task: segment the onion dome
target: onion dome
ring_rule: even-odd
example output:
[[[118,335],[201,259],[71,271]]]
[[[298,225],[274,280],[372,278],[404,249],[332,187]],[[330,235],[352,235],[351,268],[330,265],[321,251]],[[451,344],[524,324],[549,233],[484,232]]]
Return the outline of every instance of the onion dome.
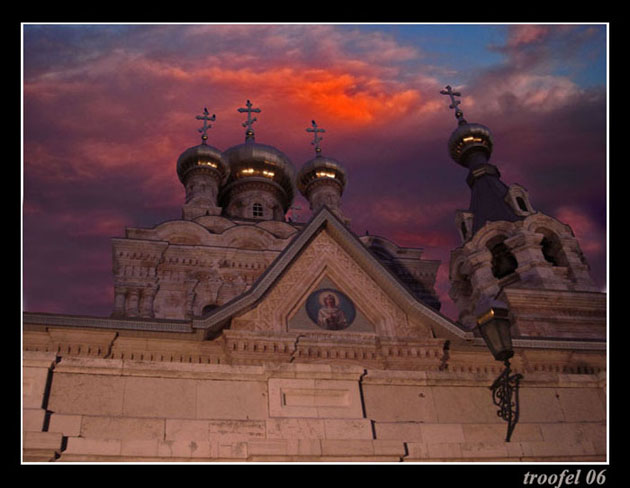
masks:
[[[182,153],[178,159],[177,164],[177,174],[183,185],[191,172],[204,172],[214,175],[220,183],[225,181],[229,173],[229,166],[226,162],[221,152],[217,149],[203,142],[202,144],[189,148]]]
[[[271,146],[255,142],[251,139],[244,143],[230,148],[224,152],[223,156],[229,165],[230,175],[225,190],[234,185],[246,181],[268,183],[278,187],[284,195],[283,207],[288,210],[294,198],[294,188],[293,183],[295,175],[295,169],[289,158],[279,150]]]
[[[314,138],[311,144],[315,146],[316,157],[305,163],[298,173],[297,182],[297,187],[302,194],[309,200],[309,189],[318,182],[332,182],[339,186],[339,197],[342,194],[347,182],[347,175],[346,171],[340,163],[334,159],[322,156],[320,144],[323,138],[318,136],[319,132],[324,134],[325,130],[318,127],[314,119],[312,122],[312,127],[305,130],[314,134]]]
[[[448,146],[450,155],[453,160],[464,167],[468,167],[467,161],[473,152],[483,152],[487,161],[490,157],[492,152],[493,142],[492,135],[489,129],[481,124],[473,123],[465,123],[460,125],[451,135],[448,142]]]
[[[298,173],[297,178],[297,188],[306,198],[307,196],[309,187],[317,182],[323,181],[336,183],[339,186],[340,196],[343,192],[347,182],[347,174],[345,168],[337,161],[329,157],[325,157],[320,154],[304,164]]]
[[[298,189],[308,201],[313,212],[317,212],[323,205],[327,207],[348,225],[350,221],[343,214],[340,208],[342,195],[347,183],[347,174],[345,169],[337,160],[322,155],[320,143],[323,138],[317,135],[323,133],[324,129],[318,128],[316,122],[312,120],[312,127],[305,130],[315,134],[312,143],[315,147],[316,156],[304,164],[298,173],[296,183]]]
[[[204,126],[198,131],[202,133],[202,143],[196,146],[189,148],[182,153],[178,159],[177,164],[177,173],[181,182],[185,185],[187,180],[192,173],[204,173],[215,177],[219,184],[223,183],[226,179],[229,173],[229,167],[222,155],[221,151],[207,144],[207,131],[211,126],[206,123],[215,120],[215,115],[210,116],[206,108],[204,108],[204,115],[195,117],[200,120],[204,120]]]
[[[455,116],[458,121],[458,128],[451,134],[448,144],[449,152],[452,159],[459,164],[465,167],[469,167],[469,158],[473,153],[482,152],[486,161],[491,157],[493,142],[491,133],[488,128],[480,124],[474,123],[469,123],[463,118],[463,113],[458,106],[462,103],[454,98],[461,96],[461,93],[452,91],[452,87],[447,85],[440,93],[449,96],[451,100],[450,108],[455,110]]]
[[[247,113],[247,121],[242,124],[246,129],[244,143],[231,147],[224,152],[223,156],[230,168],[230,175],[225,185],[221,190],[219,200],[227,216],[271,220],[284,220],[284,216],[293,202],[295,170],[289,158],[279,150],[271,146],[255,142],[255,135],[252,126],[257,119],[251,117],[251,113],[261,113],[259,108],[252,109],[251,101],[247,100],[247,108],[236,109],[242,113]]]

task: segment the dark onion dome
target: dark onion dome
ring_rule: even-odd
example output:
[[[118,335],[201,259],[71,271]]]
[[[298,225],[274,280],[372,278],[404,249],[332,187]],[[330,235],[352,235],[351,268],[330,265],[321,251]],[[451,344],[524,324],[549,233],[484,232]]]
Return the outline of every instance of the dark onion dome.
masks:
[[[489,129],[481,124],[473,123],[465,123],[460,125],[451,135],[448,142],[448,146],[451,158],[459,164],[466,167],[466,156],[473,151],[480,151],[484,152],[489,160],[492,151],[493,143],[492,135]]]
[[[230,172],[226,188],[242,181],[261,181],[270,182],[280,187],[286,195],[286,200],[283,204],[286,212],[294,199],[294,187],[295,169],[289,158],[279,150],[271,146],[254,142],[252,139],[242,144],[227,149],[222,155],[229,166]]]
[[[344,167],[337,160],[319,155],[303,165],[298,174],[296,182],[298,190],[306,197],[308,187],[312,184],[318,181],[335,181],[340,187],[340,195],[347,185],[347,173]]]
[[[204,143],[190,148],[189,148],[182,153],[178,159],[177,164],[177,173],[180,180],[184,185],[188,174],[194,171],[201,171],[216,175],[219,184],[225,183],[229,174],[229,166],[221,152],[217,149]]]

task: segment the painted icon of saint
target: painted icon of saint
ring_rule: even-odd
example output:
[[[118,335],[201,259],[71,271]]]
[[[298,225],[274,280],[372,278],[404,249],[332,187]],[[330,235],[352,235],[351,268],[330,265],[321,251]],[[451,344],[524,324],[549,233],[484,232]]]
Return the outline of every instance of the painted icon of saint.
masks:
[[[330,330],[340,330],[345,328],[348,326],[348,322],[344,313],[339,307],[339,300],[333,292],[326,291],[320,295],[319,300],[320,304],[322,305],[318,312],[317,322],[320,327]]]

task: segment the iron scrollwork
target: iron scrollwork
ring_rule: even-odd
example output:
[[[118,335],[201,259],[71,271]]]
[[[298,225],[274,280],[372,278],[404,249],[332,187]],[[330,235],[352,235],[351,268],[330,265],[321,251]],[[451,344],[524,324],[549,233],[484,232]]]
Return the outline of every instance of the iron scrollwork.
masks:
[[[511,374],[510,362],[506,360],[504,370],[494,382],[490,388],[492,390],[493,402],[499,409],[496,414],[508,423],[506,442],[509,442],[514,429],[519,417],[519,399],[518,395],[519,383],[523,376],[520,374]]]

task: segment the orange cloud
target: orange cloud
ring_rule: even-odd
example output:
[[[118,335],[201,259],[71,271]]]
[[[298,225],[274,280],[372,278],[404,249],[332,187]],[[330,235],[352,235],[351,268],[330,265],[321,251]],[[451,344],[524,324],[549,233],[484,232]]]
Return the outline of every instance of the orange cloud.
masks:
[[[275,98],[290,102],[309,105],[319,113],[360,124],[366,124],[381,121],[385,122],[408,111],[417,105],[421,95],[415,90],[400,88],[389,89],[380,79],[322,69],[305,69],[301,70],[287,67],[278,67],[255,71],[249,68],[237,69],[213,67],[200,74],[215,84],[225,84],[233,88],[241,86],[250,89],[255,86],[255,91],[273,93]]]

